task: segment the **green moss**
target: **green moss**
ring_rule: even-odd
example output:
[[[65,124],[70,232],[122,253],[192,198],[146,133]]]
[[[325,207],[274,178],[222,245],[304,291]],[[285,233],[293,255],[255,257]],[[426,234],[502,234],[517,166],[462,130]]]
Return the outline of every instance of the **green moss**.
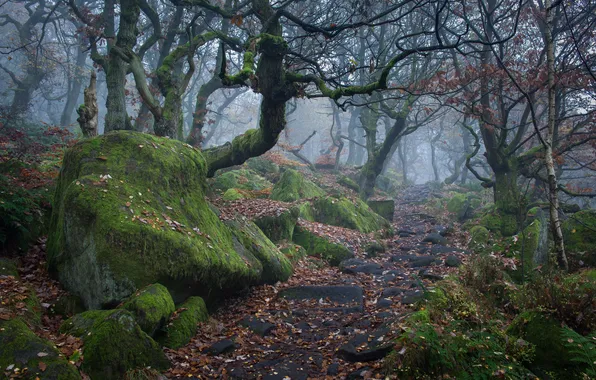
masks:
[[[566,249],[567,251],[580,257],[582,261],[590,265],[596,265],[596,235],[594,232],[596,229],[596,210],[584,210],[576,213],[563,222],[562,227]]]
[[[518,229],[517,221],[514,215],[504,213],[494,210],[487,213],[481,217],[480,224],[482,225],[492,232],[496,232],[500,233],[504,236],[510,236],[515,235]]]
[[[280,247],[280,251],[289,259],[292,264],[294,264],[301,260],[303,258],[307,256],[307,253],[304,247],[301,246],[296,244],[290,244],[281,248]]]
[[[62,284],[72,293],[81,297],[87,308],[97,308],[120,301],[142,287],[159,281],[175,293],[175,286],[200,290],[242,288],[260,281],[261,267],[255,257],[246,257],[247,249],[237,253],[233,234],[212,211],[205,200],[206,164],[200,151],[178,141],[127,131],[119,131],[81,141],[66,152],[55,195],[48,244],[48,268],[57,274]],[[249,266],[246,261],[258,264]]]
[[[227,190],[226,190],[223,196],[223,200],[228,201],[234,201],[246,198],[244,194],[241,193],[238,189],[232,188]]]
[[[314,214],[314,210],[311,202],[306,202],[302,203],[298,206],[299,210],[299,217],[304,219],[308,221],[314,222],[315,220]]]
[[[218,175],[213,179],[212,186],[216,190],[224,192],[230,189],[250,190],[259,191],[273,186],[273,184],[252,170],[246,169],[239,169],[225,172]]]
[[[84,306],[82,300],[78,297],[70,294],[66,294],[57,299],[52,305],[49,310],[50,313],[54,315],[60,315],[64,317],[69,317],[74,315],[85,311]]]
[[[393,221],[394,214],[395,210],[395,204],[394,200],[390,199],[384,200],[368,200],[367,203],[370,208],[376,213],[384,218],[389,221]]]
[[[375,257],[380,253],[382,253],[386,251],[386,246],[383,244],[377,241],[371,241],[371,242],[365,245],[365,251],[368,255],[370,257]]]
[[[246,161],[246,166],[250,169],[267,178],[274,177],[279,174],[280,170],[279,166],[275,163],[270,160],[261,156],[259,157],[255,157],[250,159]]]
[[[270,198],[277,201],[292,202],[301,199],[306,199],[323,196],[325,194],[323,190],[309,180],[304,178],[302,174],[295,170],[291,169],[287,169],[281,176],[280,179],[273,188]]]
[[[345,247],[328,241],[328,240],[313,233],[306,229],[297,226],[294,232],[293,241],[306,249],[308,255],[319,257],[326,261],[333,266],[337,266],[343,260],[353,257],[353,253]]]
[[[136,321],[144,332],[152,337],[162,325],[163,326],[170,316],[175,310],[175,306],[171,296],[167,289],[162,284],[152,284],[138,291],[129,298],[121,307],[122,308],[131,312],[134,316]]]
[[[449,200],[447,204],[447,210],[454,215],[455,218],[460,221],[464,221],[468,217],[470,213],[470,209],[471,205],[469,197],[465,194],[457,193],[452,196]]]
[[[537,311],[528,311],[519,315],[511,324],[507,329],[507,333],[514,337],[521,338],[535,346],[535,357],[531,364],[531,368],[536,368],[543,372],[551,372],[556,374],[562,378],[576,378],[572,376],[577,370],[577,363],[572,362],[572,357],[565,347],[562,338],[562,328],[559,322],[547,314]]]
[[[107,311],[93,321],[87,332],[82,335],[84,345],[83,349],[84,359],[81,369],[92,378],[111,379],[120,379],[129,370],[149,366],[155,369],[165,369],[169,367],[169,362],[155,341],[141,330],[132,314],[125,310],[119,309]]]
[[[0,367],[3,371],[8,367],[13,365],[12,374],[18,374],[15,370],[18,368],[22,374],[16,378],[30,379],[73,380],[81,379],[78,370],[64,358],[50,341],[40,338],[31,331],[23,320],[18,318],[7,321],[0,320]],[[40,365],[43,362],[46,366],[45,371],[40,371]],[[41,353],[47,354],[44,356],[39,354]],[[22,370],[27,368],[26,373]]]
[[[315,220],[322,223],[353,229],[361,232],[368,233],[376,231],[385,228],[389,228],[390,224],[383,218],[372,211],[368,205],[358,198],[353,200],[343,197],[339,198],[329,197],[324,197],[313,200],[314,216]]]
[[[355,181],[350,178],[346,176],[340,176],[340,177],[337,181],[337,183],[343,186],[356,192],[360,192],[360,187]]]
[[[19,277],[19,275],[17,267],[14,261],[11,260],[6,258],[0,258],[0,276],[13,276],[17,278]]]
[[[528,226],[524,230],[524,234],[525,238],[523,258],[525,267],[526,270],[531,271],[535,265],[534,260],[534,256],[540,245],[540,237],[542,229],[542,224],[540,220],[535,220]]]
[[[166,325],[160,333],[157,339],[162,345],[172,349],[177,349],[187,344],[196,333],[198,323],[207,321],[209,316],[205,303],[201,297],[191,297],[181,304],[170,321]]]
[[[488,243],[490,235],[489,230],[482,226],[478,225],[473,227],[470,231],[471,240],[470,243],[470,248],[476,251],[481,251],[485,248]]]
[[[299,207],[293,207],[289,209],[281,210],[278,215],[269,215],[258,217],[253,220],[254,222],[272,242],[279,242],[285,240],[291,240],[299,215]]]

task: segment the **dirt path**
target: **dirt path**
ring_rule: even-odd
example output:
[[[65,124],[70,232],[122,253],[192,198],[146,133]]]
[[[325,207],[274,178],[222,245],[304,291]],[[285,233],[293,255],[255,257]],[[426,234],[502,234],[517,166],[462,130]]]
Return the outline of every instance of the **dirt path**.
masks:
[[[229,300],[213,316],[212,322],[202,327],[190,344],[177,351],[167,351],[174,365],[166,374],[168,377],[260,379],[292,379],[385,378],[385,357],[393,348],[391,340],[401,333],[400,322],[413,310],[412,304],[421,299],[432,283],[451,271],[466,257],[466,253],[459,247],[452,229],[440,224],[436,216],[426,214],[419,204],[432,194],[426,186],[416,186],[408,189],[397,201],[394,228],[397,234],[384,242],[390,248],[374,257],[367,257],[362,248],[367,238],[340,228],[304,223],[303,227],[324,229],[326,233],[344,237],[345,244],[354,250],[356,257],[344,263],[339,268],[327,266],[311,258],[299,262],[291,279],[287,283],[253,288],[247,296]]]

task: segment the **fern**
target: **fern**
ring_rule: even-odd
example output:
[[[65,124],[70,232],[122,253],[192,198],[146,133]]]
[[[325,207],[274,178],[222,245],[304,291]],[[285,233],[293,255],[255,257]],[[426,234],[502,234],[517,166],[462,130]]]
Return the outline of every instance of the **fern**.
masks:
[[[566,328],[561,331],[563,342],[565,346],[573,356],[572,361],[582,364],[585,368],[585,374],[590,378],[596,378],[596,330],[587,336],[583,336],[571,329]]]

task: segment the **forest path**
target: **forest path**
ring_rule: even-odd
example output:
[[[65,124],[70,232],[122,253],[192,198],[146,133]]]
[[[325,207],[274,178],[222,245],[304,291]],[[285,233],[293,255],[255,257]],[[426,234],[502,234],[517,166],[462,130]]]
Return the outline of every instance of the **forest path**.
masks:
[[[412,304],[424,297],[424,292],[432,288],[432,284],[457,267],[466,256],[466,252],[458,247],[457,234],[452,232],[452,228],[439,224],[437,217],[426,213],[420,204],[432,194],[427,186],[413,186],[403,192],[397,200],[394,221],[395,236],[385,241],[389,249],[375,257],[367,257],[362,248],[366,241],[349,230],[336,227],[305,223],[300,225],[323,230],[329,234],[346,234],[342,240],[356,252],[356,257],[345,262],[339,267],[330,267],[310,258],[300,261],[295,267],[295,274],[285,283],[255,287],[247,295],[229,300],[213,315],[210,323],[203,325],[190,344],[178,350],[168,350],[173,366],[165,375],[169,377],[188,376],[198,378],[263,379],[336,379],[385,378],[385,358],[393,348],[392,339],[401,333],[400,322],[414,310]]]

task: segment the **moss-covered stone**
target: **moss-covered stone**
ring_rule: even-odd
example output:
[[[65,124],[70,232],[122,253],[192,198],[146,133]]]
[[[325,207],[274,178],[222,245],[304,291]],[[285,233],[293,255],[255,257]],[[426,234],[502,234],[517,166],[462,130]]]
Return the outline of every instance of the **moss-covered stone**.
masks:
[[[489,229],[479,225],[475,225],[477,226],[472,227],[470,231],[471,240],[470,243],[470,248],[476,251],[482,251],[486,246],[489,240],[490,234]]]
[[[85,311],[83,302],[80,298],[74,295],[67,294],[61,296],[49,307],[49,312],[54,315],[60,315],[64,317],[69,317],[74,315]]]
[[[365,245],[365,251],[368,255],[370,257],[375,257],[380,253],[382,253],[386,251],[386,246],[381,243],[378,241],[372,241]]]
[[[19,277],[19,275],[17,267],[14,261],[11,260],[6,258],[0,258],[0,276],[13,276],[17,278]]]
[[[455,193],[449,200],[447,204],[447,210],[452,213],[456,220],[463,221],[467,219],[471,214],[471,205],[470,198],[465,194],[459,193]]]
[[[246,161],[246,165],[250,169],[265,177],[274,176],[279,175],[280,169],[278,165],[272,161],[263,157],[253,157]]]
[[[287,202],[292,202],[301,199],[306,199],[323,196],[325,192],[315,184],[306,178],[298,171],[291,169],[287,169],[281,176],[279,181],[275,185],[270,196],[270,199]]]
[[[562,227],[566,249],[575,256],[581,257],[582,261],[591,266],[596,266],[596,235],[594,232],[596,229],[596,210],[584,210],[576,213],[563,222]]]
[[[120,379],[129,370],[149,366],[156,369],[165,369],[169,366],[169,362],[156,342],[143,331],[136,322],[134,317],[128,310],[119,309],[115,310],[88,311],[78,315],[64,322],[61,328],[61,332],[81,337],[84,344],[83,350],[84,358],[81,368],[93,379]]]
[[[242,193],[242,192],[235,188],[231,188],[231,189],[226,190],[223,196],[223,200],[228,201],[234,201],[244,199],[248,198]]]
[[[366,203],[359,199],[350,199],[343,197],[338,198],[328,197],[317,198],[313,201],[314,217],[316,221],[323,223],[352,229],[367,233],[373,232],[385,228],[390,228],[390,224],[384,218],[372,211]]]
[[[77,369],[72,365],[68,363],[68,360],[61,355],[52,342],[41,338],[34,334],[20,317],[6,321],[0,320],[0,368],[20,379],[65,380],[76,380],[81,378]],[[6,370],[9,366],[13,366],[10,370]]]
[[[394,214],[395,210],[395,204],[394,200],[390,199],[386,199],[384,200],[368,200],[367,203],[370,208],[376,213],[384,218],[389,221],[393,221]]]
[[[305,248],[297,244],[289,244],[280,248],[280,251],[289,259],[292,264],[295,264],[303,258],[307,256],[307,252],[306,252]]]
[[[279,281],[285,281],[291,276],[293,269],[290,262],[255,224],[242,216],[238,216],[233,220],[229,220],[224,223],[230,228],[235,238],[235,242],[238,242],[235,247],[238,252],[242,252],[245,257],[251,256],[257,259],[262,268],[259,276],[261,282],[273,284]]]
[[[229,189],[236,189],[257,191],[272,187],[274,185],[254,171],[247,169],[240,169],[236,170],[227,171],[217,176],[213,179],[212,186],[215,190],[225,192]]]
[[[291,240],[300,212],[298,207],[294,207],[279,211],[278,215],[265,215],[253,219],[254,222],[272,242],[279,242],[285,240]]]
[[[196,333],[198,323],[207,321],[209,317],[205,303],[201,297],[190,297],[185,302],[180,305],[171,319],[164,327],[158,336],[157,340],[164,346],[173,349],[177,349],[187,344]]]
[[[122,308],[131,312],[134,316],[136,321],[144,332],[153,337],[158,329],[163,326],[175,310],[175,306],[171,296],[167,289],[162,284],[152,284],[138,291],[126,300],[121,307]]]
[[[354,257],[353,253],[345,247],[338,244],[332,243],[323,237],[319,236],[304,228],[297,226],[294,232],[293,241],[306,249],[308,255],[319,257],[326,261],[333,266],[337,266],[341,261]]]
[[[360,187],[355,181],[348,177],[344,175],[341,175],[337,181],[337,183],[343,186],[356,192],[360,192]]]
[[[548,372],[553,373],[562,378],[575,378],[573,374],[578,368],[577,363],[572,361],[572,356],[563,343],[562,330],[561,324],[549,315],[545,313],[537,311],[528,311],[519,315],[511,324],[507,330],[508,334],[517,338],[521,338],[535,346],[535,355],[531,365],[532,369],[536,368],[543,372]]]
[[[87,308],[97,308],[118,303],[138,289],[157,282],[167,286],[175,300],[188,298],[188,288],[198,292],[239,289],[261,282],[262,266],[260,259],[267,261],[274,258],[257,258],[239,244],[231,229],[225,226],[205,201],[206,163],[200,151],[178,141],[127,131],[119,131],[81,141],[66,152],[55,195],[48,241],[48,261],[50,269],[70,292],[82,298]],[[250,246],[258,243],[244,240]]]
[[[301,203],[298,207],[299,211],[299,217],[308,221],[314,222],[315,220],[314,214],[314,210],[311,202],[303,202],[305,203]]]
[[[482,225],[492,232],[496,232],[500,233],[504,236],[510,236],[515,235],[518,230],[517,221],[514,215],[503,213],[497,210],[493,210],[488,212],[481,217],[480,224]]]

